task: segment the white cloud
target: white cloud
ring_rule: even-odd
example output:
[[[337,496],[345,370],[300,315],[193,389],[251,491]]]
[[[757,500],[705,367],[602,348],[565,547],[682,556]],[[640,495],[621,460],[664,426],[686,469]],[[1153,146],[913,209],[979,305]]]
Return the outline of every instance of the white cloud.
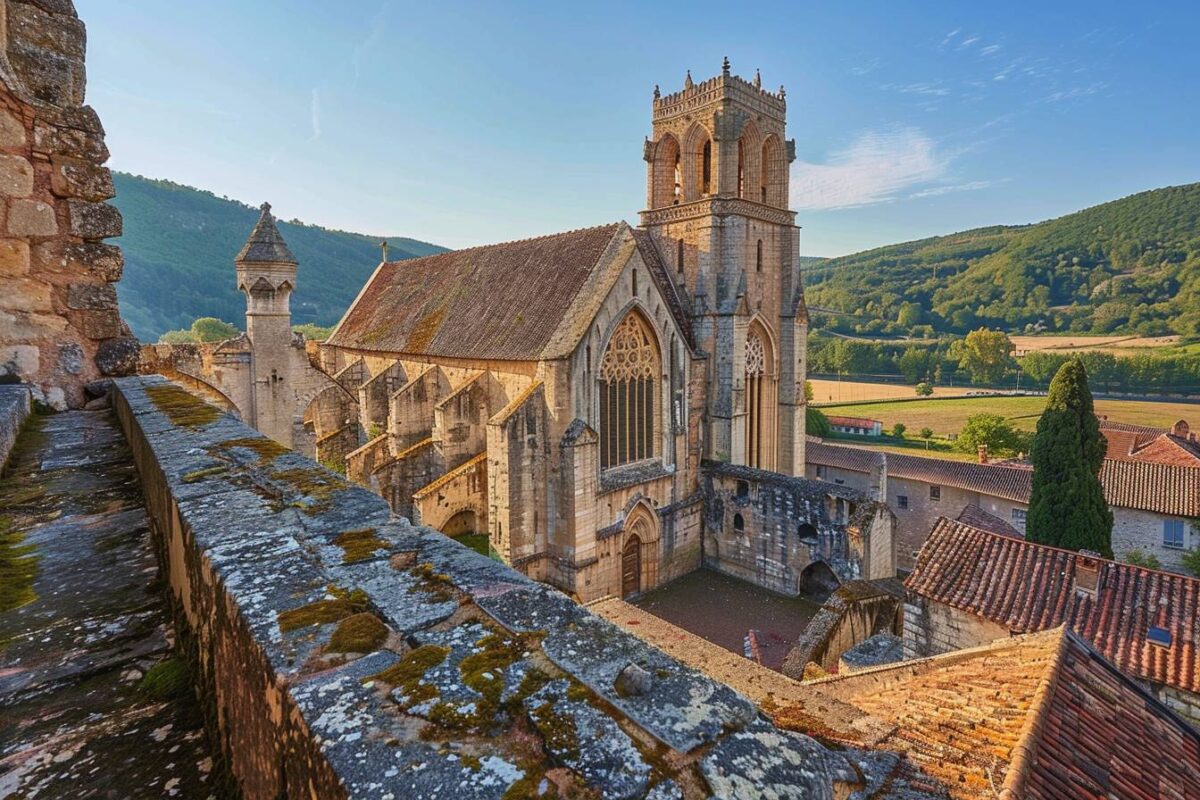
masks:
[[[961,32],[961,28],[957,28],[946,34],[946,35],[938,47],[944,47],[948,44]]]
[[[1008,180],[1007,178],[999,180],[982,180],[963,183],[931,187],[910,194],[908,198],[915,198],[934,197],[959,192],[985,189]]]
[[[311,132],[310,141],[314,142],[320,140],[321,136],[321,111],[319,89],[313,88],[311,94],[310,108],[311,122]]]
[[[886,84],[880,87],[881,89],[896,91],[903,94],[914,94],[928,96],[935,96],[942,97],[950,95],[950,91],[939,83],[917,82],[919,83],[901,84]]]
[[[906,188],[936,181],[945,175],[953,156],[940,151],[935,142],[917,128],[905,127],[888,130],[868,132],[860,136],[846,148],[831,155],[825,163],[797,162],[792,169],[791,194],[794,206],[800,209],[840,209],[893,201]]]
[[[960,42],[956,49],[961,50],[968,48],[973,44],[979,41],[980,37],[976,36],[971,36],[966,38]]]
[[[999,45],[992,44],[984,47],[979,50],[980,54],[985,56],[994,54],[1003,48]]]

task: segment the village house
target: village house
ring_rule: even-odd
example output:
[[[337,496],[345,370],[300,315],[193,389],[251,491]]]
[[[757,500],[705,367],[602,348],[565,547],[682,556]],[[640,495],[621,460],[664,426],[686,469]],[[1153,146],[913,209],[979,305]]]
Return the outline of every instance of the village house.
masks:
[[[833,431],[837,433],[877,437],[882,435],[882,422],[868,418],[844,416],[828,416],[827,419]]]
[[[991,461],[983,450],[978,463],[874,451],[811,439],[807,446],[808,477],[854,488],[886,502],[897,516],[897,567],[910,570],[931,528],[940,516],[956,517],[970,504],[1002,519],[1023,535],[1033,472],[1027,460]],[[1132,553],[1155,557],[1164,568],[1180,571],[1184,553],[1200,546],[1200,443],[1186,422],[1180,421],[1168,430],[1101,421],[1101,431],[1108,441],[1108,451],[1099,476],[1114,517],[1113,550],[1121,559]]]
[[[936,522],[905,585],[908,595],[904,611],[904,657],[917,658],[971,647],[1018,634],[1067,625],[1117,667],[1194,725],[1200,725],[1200,580],[1040,544],[944,517]]]

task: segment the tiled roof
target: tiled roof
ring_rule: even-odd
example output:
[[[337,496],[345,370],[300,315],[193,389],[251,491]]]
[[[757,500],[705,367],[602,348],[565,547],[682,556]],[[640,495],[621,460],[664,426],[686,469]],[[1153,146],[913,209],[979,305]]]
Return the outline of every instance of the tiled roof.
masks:
[[[620,230],[629,228],[620,222],[608,225],[518,241],[454,251],[418,258],[381,264],[330,338],[329,345],[372,351],[476,359],[531,360],[539,358],[575,298]]]
[[[1002,535],[1023,538],[1023,534],[1015,528],[1007,521],[985,511],[978,504],[970,503],[962,511],[956,519],[970,526]]]
[[[1159,702],[1114,667],[1079,637],[1068,633],[1046,701],[1045,711],[1035,719],[1028,734],[1022,741],[1023,758],[1012,765],[1001,798],[1037,800],[1107,800],[1111,798],[1200,798],[1200,734],[1170,713]]]
[[[1101,430],[1108,443],[1106,457],[1113,460],[1143,462],[1174,466],[1200,467],[1200,444],[1187,436],[1155,428],[1102,421]],[[1183,433],[1191,434],[1185,424],[1181,429]]]
[[[942,517],[937,521],[904,585],[915,595],[981,616],[1017,632],[1037,631],[1065,624],[1082,635],[1119,668],[1136,677],[1200,694],[1200,580],[1098,558],[1098,579],[1094,595],[1074,587],[1080,554],[986,531]],[[1146,638],[1150,626],[1166,629],[1172,637],[1169,647],[1153,644]]]
[[[297,264],[297,262],[277,228],[268,203],[264,203],[261,207],[260,217],[243,248],[236,257],[235,262],[255,263],[253,262]]]
[[[833,425],[842,426],[872,428],[876,425],[882,425],[880,421],[868,418],[845,416],[827,416],[828,421]]]
[[[1106,458],[1099,476],[1108,502],[1111,506],[1147,511],[1167,515],[1193,517],[1200,516],[1200,466],[1188,467],[1137,460],[1122,460]],[[1015,502],[1028,503],[1031,493],[1032,469],[1027,463],[1018,461],[984,464],[895,453],[886,453],[888,477],[916,480],[1002,498]],[[805,458],[812,463],[863,472],[878,468],[878,459],[884,455],[875,451],[875,460],[862,455],[865,449],[831,444],[809,439]]]

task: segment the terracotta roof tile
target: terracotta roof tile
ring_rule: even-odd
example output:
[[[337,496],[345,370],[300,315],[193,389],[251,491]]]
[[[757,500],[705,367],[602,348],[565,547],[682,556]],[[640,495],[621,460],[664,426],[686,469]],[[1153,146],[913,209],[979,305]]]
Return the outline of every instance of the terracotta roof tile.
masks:
[[[985,511],[975,503],[969,503],[956,519],[961,522],[976,528],[1011,537],[1024,538],[1022,533],[1015,528],[1007,521]]]
[[[1200,580],[1098,558],[1098,581],[1094,596],[1074,587],[1080,554],[986,531],[942,517],[935,525],[904,585],[915,594],[986,618],[1017,632],[1038,631],[1064,624],[1078,632],[1119,668],[1135,677],[1200,694]],[[1146,636],[1151,625],[1171,632],[1171,645],[1164,647],[1150,643]]]
[[[865,448],[833,445],[814,437],[808,437],[806,445],[806,460],[811,463],[838,468],[867,473],[877,469],[883,464],[884,458],[881,452]]]

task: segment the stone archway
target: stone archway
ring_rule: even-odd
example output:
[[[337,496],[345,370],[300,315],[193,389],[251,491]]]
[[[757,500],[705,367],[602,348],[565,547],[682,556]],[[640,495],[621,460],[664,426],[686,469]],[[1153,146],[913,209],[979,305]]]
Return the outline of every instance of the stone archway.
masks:
[[[641,538],[635,533],[628,538],[623,548],[621,558],[621,598],[628,598],[640,594],[642,589],[641,580]]]
[[[464,509],[457,512],[443,523],[440,528],[442,533],[452,538],[457,538],[461,536],[479,532],[478,519],[475,509]]]
[[[824,560],[817,560],[808,565],[802,572],[798,580],[798,589],[800,594],[814,598],[825,599],[840,586],[841,582],[831,567]]]

